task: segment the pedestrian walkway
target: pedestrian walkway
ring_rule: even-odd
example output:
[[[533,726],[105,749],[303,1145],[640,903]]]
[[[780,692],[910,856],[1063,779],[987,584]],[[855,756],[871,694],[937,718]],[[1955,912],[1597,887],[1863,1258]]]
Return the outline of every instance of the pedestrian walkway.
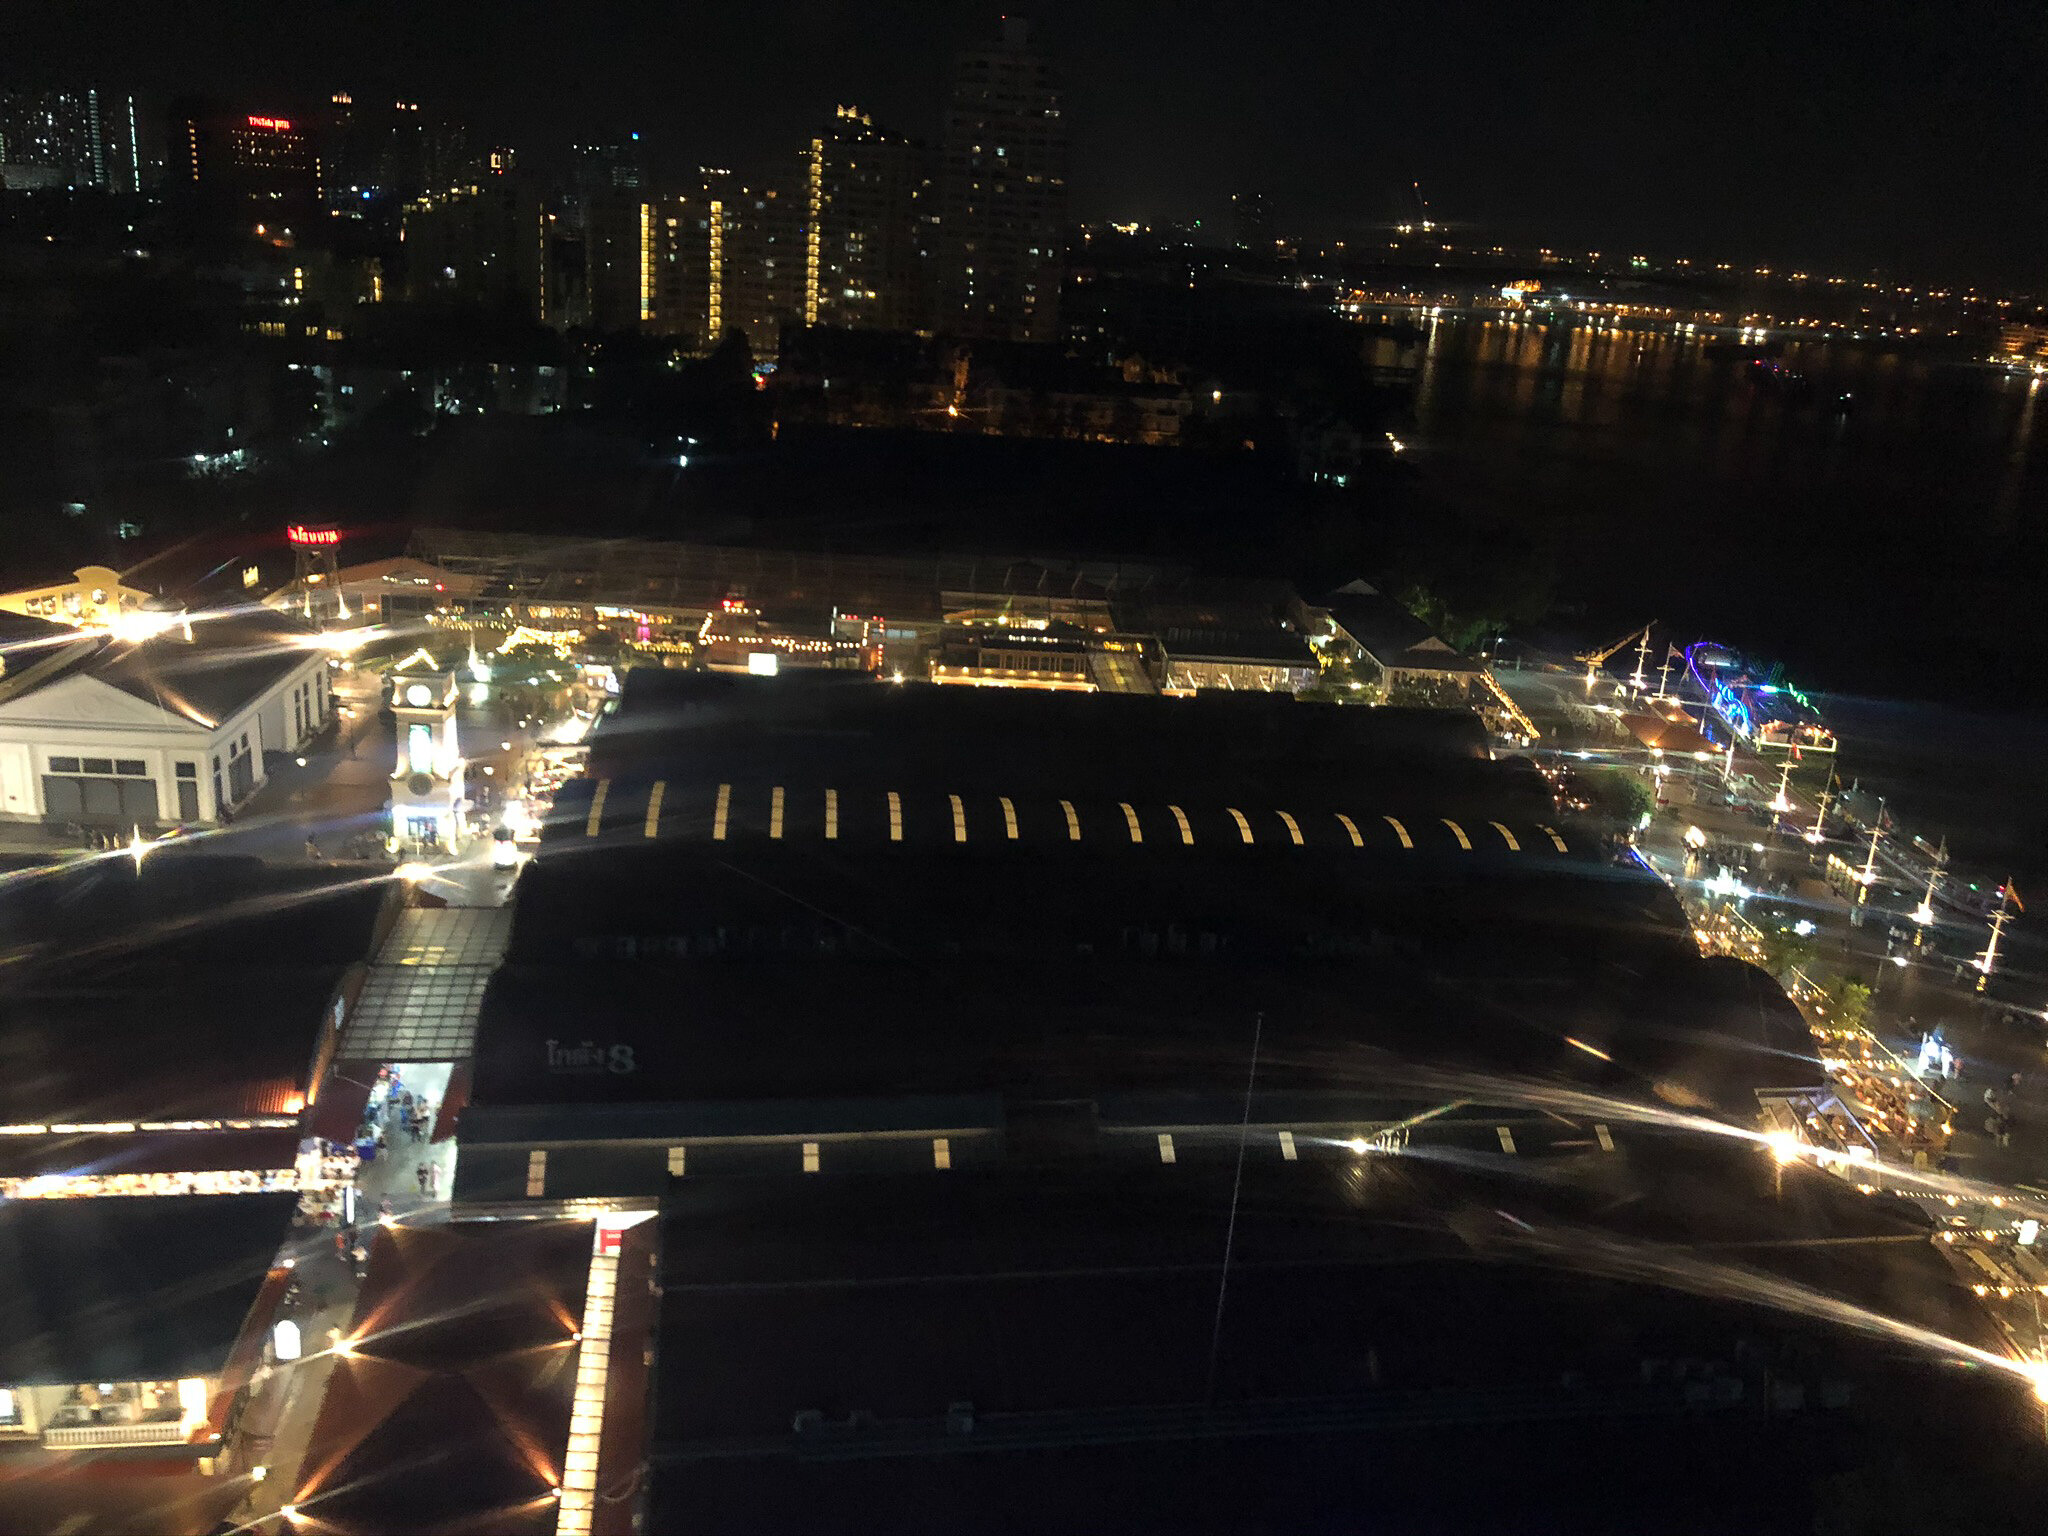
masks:
[[[382,1146],[359,1167],[356,1183],[359,1222],[365,1226],[385,1214],[402,1220],[447,1203],[453,1188],[457,1148],[454,1138],[433,1141],[434,1123],[449,1088],[454,1064],[444,1062],[400,1065],[380,1092],[373,1092],[365,1124],[374,1136],[381,1134]]]
[[[455,1062],[471,1056],[483,991],[509,943],[512,912],[507,908],[405,908],[381,949],[349,1019],[340,1059],[384,1064],[414,1062]]]

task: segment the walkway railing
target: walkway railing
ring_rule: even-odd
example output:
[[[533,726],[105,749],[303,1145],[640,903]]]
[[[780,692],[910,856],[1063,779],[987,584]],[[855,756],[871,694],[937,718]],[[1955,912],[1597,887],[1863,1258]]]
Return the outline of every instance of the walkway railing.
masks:
[[[172,1421],[51,1427],[43,1432],[42,1441],[47,1448],[153,1445],[182,1443],[186,1439],[182,1422]]]

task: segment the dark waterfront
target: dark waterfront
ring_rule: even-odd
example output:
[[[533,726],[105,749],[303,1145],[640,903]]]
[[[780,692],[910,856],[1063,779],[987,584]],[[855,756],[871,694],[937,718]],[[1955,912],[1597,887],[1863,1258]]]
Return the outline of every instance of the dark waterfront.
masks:
[[[1438,322],[1427,339],[1415,404],[1417,465],[1431,491],[1465,507],[1506,509],[1531,522],[1557,551],[1560,596],[1599,631],[1658,618],[1683,634],[1712,634],[1784,661],[1797,677],[1826,689],[1996,707],[2048,705],[2048,683],[2036,661],[2048,637],[2048,459],[2041,450],[2041,383],[1965,362],[1959,349],[1904,352],[1853,342],[1791,344],[1761,367],[1754,352],[1693,337],[1529,325]]]
[[[1841,342],[1789,344],[1759,365],[1757,351],[1671,334],[1443,320],[1428,330],[1416,396],[1413,457],[1424,491],[1483,517],[1525,520],[1556,556],[1558,595],[1574,629],[1601,640],[1654,617],[1679,640],[1707,635],[1782,662],[1793,679],[1822,692],[1843,744],[1841,774],[1887,794],[1917,826],[1949,834],[1962,856],[2029,874],[2048,869],[2048,823],[2039,789],[2048,728],[2048,454],[2042,450],[2042,381],[1969,364],[1964,348]]]

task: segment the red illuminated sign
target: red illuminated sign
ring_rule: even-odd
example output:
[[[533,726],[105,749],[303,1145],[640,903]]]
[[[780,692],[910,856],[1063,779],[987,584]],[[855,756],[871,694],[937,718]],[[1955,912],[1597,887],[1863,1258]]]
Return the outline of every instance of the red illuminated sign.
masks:
[[[278,131],[288,131],[292,128],[291,120],[273,117],[251,115],[247,120],[250,127]]]
[[[342,534],[335,528],[318,528],[301,525],[290,525],[287,529],[287,541],[296,546],[327,546],[338,545]]]

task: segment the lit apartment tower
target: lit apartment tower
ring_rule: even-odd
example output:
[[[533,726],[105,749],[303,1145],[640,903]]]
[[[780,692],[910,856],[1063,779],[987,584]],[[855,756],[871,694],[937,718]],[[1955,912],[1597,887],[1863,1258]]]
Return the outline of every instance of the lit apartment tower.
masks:
[[[655,209],[642,190],[639,135],[635,132],[624,142],[576,145],[573,192],[566,211],[581,231],[584,262],[585,323],[603,332],[643,332],[654,328]]]
[[[582,203],[588,322],[593,329],[609,333],[644,332],[654,330],[656,207],[636,190],[605,188],[585,193]]]
[[[802,322],[809,265],[804,198],[779,188],[740,186],[728,172],[707,173],[708,264],[704,346],[713,347],[734,329],[744,334],[756,358],[777,357],[783,325]]]
[[[137,192],[143,183],[135,98],[89,88],[70,92],[0,92],[0,186],[17,188],[42,187]]]
[[[1053,75],[1046,59],[1029,49],[1027,23],[1005,17],[995,46],[962,54],[956,62],[940,174],[940,267],[936,328],[946,333],[1043,341],[1056,337],[1066,209],[1067,138]]]
[[[856,107],[840,106],[829,130],[813,139],[806,154],[807,247],[803,316],[805,324],[862,329],[907,330],[915,327],[922,312],[918,220],[929,183],[923,149],[903,137],[875,128],[870,117]]]
[[[686,350],[702,350],[707,344],[711,272],[710,199],[702,191],[661,198],[652,203],[654,311],[652,329],[658,335],[676,339]]]

